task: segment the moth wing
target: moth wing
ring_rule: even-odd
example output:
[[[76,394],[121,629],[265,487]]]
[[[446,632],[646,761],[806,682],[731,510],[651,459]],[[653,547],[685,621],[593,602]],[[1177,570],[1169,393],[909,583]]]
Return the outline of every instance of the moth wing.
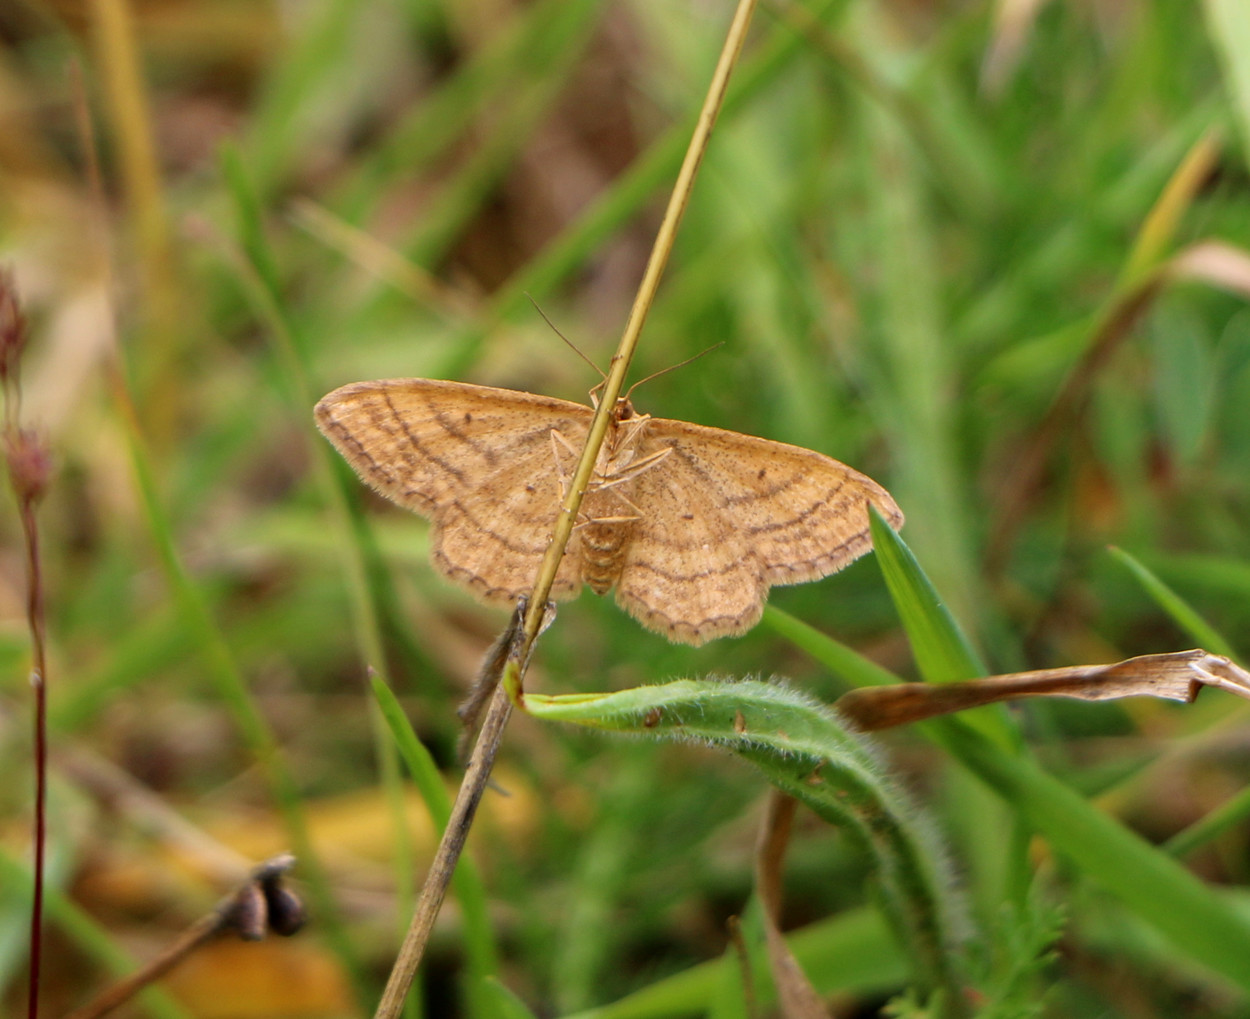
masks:
[[[670,454],[663,462],[639,475],[628,495],[641,511],[624,554],[616,589],[616,601],[640,623],[676,642],[698,645],[716,637],[743,632],[758,622],[767,588],[758,565],[750,557],[748,548],[686,463]]]
[[[593,411],[584,405],[522,392],[449,381],[398,379],[355,383],[333,391],[318,403],[315,413],[319,428],[367,484],[392,501],[433,521],[431,559],[442,574],[467,586],[488,602],[511,602],[530,589],[551,534],[562,496],[551,432],[558,431],[575,447],[584,441]],[[577,595],[581,586],[579,565],[572,551],[561,564],[552,596],[565,599]]]
[[[652,419],[639,447],[639,458],[669,449],[663,460],[639,475],[630,497],[642,511],[618,581],[618,601],[644,624],[682,642],[698,644],[712,638],[745,632],[758,622],[769,587],[815,580],[841,569],[870,549],[868,506],[873,504],[897,530],[904,519],[893,499],[879,484],[843,463],[801,447],[681,421]]]

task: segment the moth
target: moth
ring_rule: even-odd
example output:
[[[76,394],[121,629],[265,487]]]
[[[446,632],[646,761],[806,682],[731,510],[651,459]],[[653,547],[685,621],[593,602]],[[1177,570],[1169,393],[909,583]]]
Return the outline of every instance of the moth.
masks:
[[[873,505],[895,529],[904,517],[885,488],[852,468],[811,450],[726,430],[639,413],[625,396],[616,403],[575,528],[557,573],[551,597],[571,600],[585,584],[601,596],[614,589],[616,602],[644,626],[675,642],[698,645],[717,637],[741,634],[758,622],[770,587],[813,581],[841,569],[870,549],[868,506]],[[315,407],[316,424],[364,481],[390,500],[432,521],[432,561],[437,570],[491,603],[512,604],[531,589],[594,413],[592,407],[546,396],[452,381],[395,379],[348,384],[328,394]]]

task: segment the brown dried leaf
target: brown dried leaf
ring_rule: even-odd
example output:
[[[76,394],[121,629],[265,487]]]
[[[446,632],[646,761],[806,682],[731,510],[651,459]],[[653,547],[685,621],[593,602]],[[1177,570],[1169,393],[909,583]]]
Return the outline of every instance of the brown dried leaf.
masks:
[[[1244,249],[1221,241],[1202,241],[1189,246],[1172,258],[1166,266],[1166,275],[1173,280],[1192,280],[1203,282],[1241,297],[1250,299],[1250,253]]]
[[[1225,657],[1198,650],[1140,656],[1110,665],[1077,666],[999,675],[977,680],[945,684],[908,683],[850,691],[835,703],[836,710],[863,731],[881,730],[979,706],[1025,697],[1056,696],[1093,701],[1111,700],[1134,696],[1149,696],[1191,703],[1204,686],[1215,686],[1250,700],[1250,674]]]

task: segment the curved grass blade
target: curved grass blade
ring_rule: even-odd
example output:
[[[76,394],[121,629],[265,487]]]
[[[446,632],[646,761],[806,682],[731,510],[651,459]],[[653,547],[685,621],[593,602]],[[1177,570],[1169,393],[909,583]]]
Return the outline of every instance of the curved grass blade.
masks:
[[[723,682],[686,680],[606,694],[526,695],[525,706],[537,717],[615,731],[704,742],[729,749],[757,766],[773,784],[843,830],[874,862],[881,906],[926,987],[943,993],[947,1003],[959,1002],[959,963],[952,932],[956,910],[949,882],[945,881],[928,837],[913,808],[887,779],[866,743],[843,727],[831,712],[801,694],[780,685],[753,681]]]

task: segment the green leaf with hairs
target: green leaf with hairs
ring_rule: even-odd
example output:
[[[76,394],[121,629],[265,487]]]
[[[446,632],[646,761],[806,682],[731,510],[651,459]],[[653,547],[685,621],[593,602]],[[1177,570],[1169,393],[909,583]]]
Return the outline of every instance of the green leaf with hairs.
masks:
[[[613,731],[701,742],[727,749],[757,766],[774,786],[791,795],[843,831],[873,861],[882,908],[927,987],[946,992],[946,1000],[957,1000],[959,966],[950,933],[955,908],[950,884],[942,874],[929,838],[913,807],[885,775],[866,741],[846,729],[831,711],[798,692],[776,683],[685,680],[605,694],[525,695],[526,708],[536,717]]]

